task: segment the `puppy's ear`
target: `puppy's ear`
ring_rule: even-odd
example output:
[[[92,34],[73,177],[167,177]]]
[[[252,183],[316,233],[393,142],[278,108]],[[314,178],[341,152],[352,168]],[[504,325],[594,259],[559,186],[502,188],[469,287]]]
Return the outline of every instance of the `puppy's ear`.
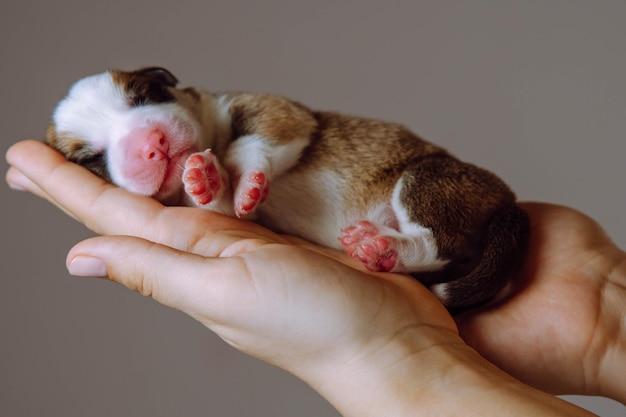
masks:
[[[146,77],[170,87],[174,87],[178,84],[178,80],[171,72],[164,68],[160,67],[147,67],[135,71],[136,74],[140,76]]]

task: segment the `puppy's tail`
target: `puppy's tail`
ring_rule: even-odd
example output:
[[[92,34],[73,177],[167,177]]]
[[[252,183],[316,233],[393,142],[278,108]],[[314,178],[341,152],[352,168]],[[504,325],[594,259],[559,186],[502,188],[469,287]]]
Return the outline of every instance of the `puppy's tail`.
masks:
[[[440,299],[452,314],[457,314],[471,308],[478,307],[496,299],[509,285],[515,268],[519,266],[526,252],[530,231],[529,219],[527,213],[516,204],[512,204],[497,211],[492,218],[487,228],[485,236],[485,246],[477,266],[466,275],[451,281],[432,285],[431,289]]]

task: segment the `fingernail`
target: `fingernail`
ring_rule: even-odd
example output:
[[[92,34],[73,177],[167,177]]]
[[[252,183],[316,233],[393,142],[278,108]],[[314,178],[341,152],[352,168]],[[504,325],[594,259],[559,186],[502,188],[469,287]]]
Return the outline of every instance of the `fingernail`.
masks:
[[[77,256],[68,264],[68,270],[71,275],[79,277],[107,277],[107,273],[105,265],[100,259],[86,256]]]
[[[14,171],[9,171],[6,176],[6,181],[9,186],[12,190],[21,191],[26,191],[26,188],[20,184],[20,176],[16,175]]]
[[[27,190],[23,187],[13,182],[8,182],[9,187],[13,190],[18,191],[25,191]]]

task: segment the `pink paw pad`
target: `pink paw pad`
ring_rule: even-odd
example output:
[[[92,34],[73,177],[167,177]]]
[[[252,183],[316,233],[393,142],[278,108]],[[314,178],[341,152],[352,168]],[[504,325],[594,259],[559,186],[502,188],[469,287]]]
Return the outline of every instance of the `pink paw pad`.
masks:
[[[236,199],[236,215],[239,217],[244,217],[253,212],[256,207],[267,199],[269,192],[269,182],[263,172],[251,172],[241,178]]]
[[[193,154],[185,161],[185,169],[182,177],[185,189],[188,195],[193,198],[194,202],[200,206],[209,204],[215,197],[222,187],[222,181],[216,163],[215,156],[209,151],[204,151],[206,152]]]
[[[392,246],[393,238],[386,236],[380,236],[378,228],[373,224],[367,221],[360,221],[354,225],[342,230],[343,236],[339,239],[347,254],[353,258],[358,259],[370,270],[381,272],[387,272],[392,270],[396,266],[398,255],[396,251]]]

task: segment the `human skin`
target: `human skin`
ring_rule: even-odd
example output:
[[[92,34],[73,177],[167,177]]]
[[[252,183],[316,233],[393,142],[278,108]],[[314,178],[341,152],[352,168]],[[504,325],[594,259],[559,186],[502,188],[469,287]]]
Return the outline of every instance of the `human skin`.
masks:
[[[523,205],[530,215],[532,232],[527,260],[519,276],[520,286],[517,292],[503,303],[492,308],[463,315],[456,320],[463,338],[489,360],[523,381],[541,389],[558,394],[602,395],[626,403],[626,386],[623,382],[623,371],[626,367],[626,253],[614,244],[598,223],[582,213],[566,207],[534,203]]]
[[[619,317],[624,324],[624,253],[615,247],[593,221],[569,209],[539,204],[527,204],[534,227],[532,247],[523,276],[525,284],[515,296],[497,308],[460,317],[457,321],[465,341],[460,337],[457,325],[436,298],[417,282],[403,275],[370,273],[341,253],[286,236],[279,236],[252,223],[193,208],[165,207],[150,198],[137,196],[106,183],[37,141],[24,141],[12,147],[6,155],[11,166],[6,179],[13,188],[31,192],[50,201],[102,236],[81,242],[68,253],[68,269],[76,276],[102,276],[192,316],[239,350],[287,370],[310,384],[346,416],[435,414],[440,415],[591,415],[583,410],[522,383],[490,364],[465,342],[515,376],[552,392],[602,394],[623,401],[623,389],[609,370],[624,365],[624,330],[614,327]],[[585,276],[590,283],[574,292],[582,304],[570,306],[566,301],[542,314],[531,311],[544,302],[556,303],[562,297],[572,301],[569,291],[575,276]],[[575,235],[593,236],[557,250],[556,242],[576,242]],[[533,365],[533,372],[516,364],[520,357]],[[582,361],[583,371],[570,371]],[[550,334],[541,333],[541,325],[550,330]],[[558,360],[545,360],[552,352]],[[563,320],[576,312],[582,316]],[[558,260],[569,260],[567,269]],[[565,232],[577,224],[578,231]],[[519,343],[507,344],[515,336]],[[603,372],[592,372],[594,366]]]

